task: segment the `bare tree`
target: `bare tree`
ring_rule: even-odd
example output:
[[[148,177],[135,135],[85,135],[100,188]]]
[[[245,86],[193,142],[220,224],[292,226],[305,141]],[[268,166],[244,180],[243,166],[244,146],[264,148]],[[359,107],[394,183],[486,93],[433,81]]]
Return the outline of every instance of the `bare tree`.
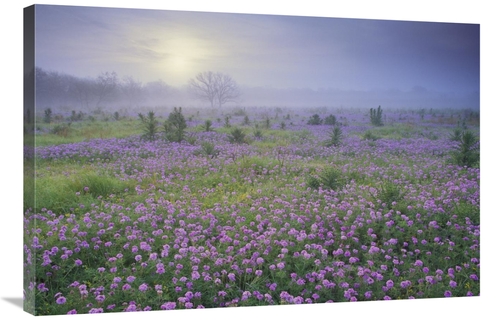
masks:
[[[97,98],[96,107],[99,107],[102,102],[109,98],[114,92],[118,84],[118,78],[115,72],[108,73],[110,72],[106,72],[99,75],[96,80],[96,94]]]
[[[134,78],[130,76],[125,76],[120,85],[121,92],[126,100],[130,105],[135,107],[143,101],[144,95],[144,89],[142,83],[139,81],[134,80]]]
[[[217,72],[208,71],[208,72],[199,73],[194,79],[190,79],[188,83],[190,90],[195,97],[202,100],[208,100],[213,108],[217,103],[219,107],[228,102],[235,101],[240,95],[240,93],[236,82],[228,75]]]

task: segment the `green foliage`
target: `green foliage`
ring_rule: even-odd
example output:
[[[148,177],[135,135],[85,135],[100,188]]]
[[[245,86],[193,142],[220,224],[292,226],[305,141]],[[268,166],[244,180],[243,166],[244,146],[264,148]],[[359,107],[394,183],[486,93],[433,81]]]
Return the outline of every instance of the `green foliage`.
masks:
[[[153,141],[156,139],[156,135],[158,132],[158,127],[159,125],[156,117],[153,111],[149,111],[147,116],[145,116],[141,113],[138,114],[140,120],[143,133],[142,138],[149,141]]]
[[[381,106],[380,105],[377,109],[371,108],[370,109],[370,121],[373,125],[378,126],[383,126],[382,118],[382,114],[383,112],[381,108]]]
[[[113,115],[114,120],[118,121],[120,120],[120,116],[118,111],[115,111]]]
[[[266,116],[266,118],[264,122],[264,128],[266,129],[270,129],[271,127],[271,122],[270,118]]]
[[[312,176],[307,179],[306,184],[309,187],[313,189],[318,189],[321,185],[325,189],[337,190],[344,185],[345,180],[342,175],[342,172],[336,168],[332,167],[328,167],[319,174],[317,178]]]
[[[218,156],[220,152],[220,151],[216,149],[214,144],[210,142],[206,141],[205,141],[201,143],[201,149],[195,154],[202,155],[203,155],[209,158],[214,158]]]
[[[246,135],[241,128],[236,127],[231,130],[229,137],[229,141],[232,143],[241,144],[246,142],[245,139]]]
[[[334,115],[331,115],[327,116],[324,120],[324,124],[327,125],[332,125],[332,126],[336,125],[337,121],[336,117]]]
[[[257,139],[261,139],[263,138],[263,134],[262,130],[260,130],[256,125],[256,129],[255,127],[253,134],[255,136],[253,137]]]
[[[70,121],[82,121],[84,117],[83,111],[82,113],[81,111],[79,112],[77,114],[75,110],[72,110],[72,113],[70,117]]]
[[[47,108],[44,112],[44,122],[47,123],[51,123],[52,121],[52,112],[51,108]]]
[[[375,141],[379,139],[379,137],[375,135],[372,131],[367,131],[363,134],[363,138],[364,140]]]
[[[285,130],[286,129],[286,125],[284,121],[283,120],[280,124],[280,128],[281,130]]]
[[[479,145],[479,141],[476,135],[472,131],[466,130],[461,133],[459,142],[458,146],[454,147],[455,150],[451,153],[453,163],[462,166],[473,167],[479,164],[480,158]]]
[[[321,125],[323,121],[318,114],[314,114],[314,115],[310,117],[307,123],[309,125]]]
[[[341,144],[342,136],[343,135],[342,130],[340,126],[336,125],[332,130],[330,133],[330,139],[326,141],[325,145],[328,147],[334,146],[337,147]]]
[[[230,120],[230,116],[225,116],[224,123],[224,127],[228,128],[231,127]]]
[[[378,195],[378,199],[382,202],[380,203],[385,203],[386,205],[389,209],[393,208],[393,203],[396,202],[396,203],[403,199],[404,195],[404,193],[399,185],[396,184],[388,181],[386,181],[380,188]]]
[[[187,127],[186,121],[182,113],[182,108],[175,107],[173,112],[170,113],[168,119],[164,122],[163,127],[163,131],[165,135],[165,140],[172,142],[181,142],[185,137],[185,130]]]
[[[203,129],[205,132],[209,132],[213,131],[212,122],[211,120],[206,120],[203,125]]]
[[[69,133],[70,133],[71,123],[71,122],[68,123],[58,124],[54,127],[52,128],[51,133],[55,134],[62,137],[68,137]]]
[[[250,121],[248,115],[246,115],[244,116],[243,125],[249,125],[250,123]]]

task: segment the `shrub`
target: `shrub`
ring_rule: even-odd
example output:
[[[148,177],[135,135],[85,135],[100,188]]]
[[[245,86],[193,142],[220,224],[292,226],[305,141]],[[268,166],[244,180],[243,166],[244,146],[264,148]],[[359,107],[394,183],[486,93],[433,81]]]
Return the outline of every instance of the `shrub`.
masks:
[[[254,130],[253,134],[254,136],[254,138],[258,139],[262,139],[263,137],[263,135],[262,130],[258,129],[258,128],[257,126]]]
[[[210,142],[204,141],[201,145],[201,150],[198,151],[197,154],[201,154],[206,156],[210,158],[214,158],[217,157],[220,152],[220,151],[216,149],[214,144]]]
[[[330,140],[326,141],[326,146],[329,147],[334,146],[336,147],[340,145],[341,143],[342,135],[342,131],[341,127],[337,125],[332,130],[330,134]]]
[[[212,125],[212,121],[210,120],[206,120],[203,125],[203,129],[206,133],[207,132],[213,131]]]
[[[468,130],[461,132],[458,146],[454,147],[455,150],[451,153],[452,157],[452,161],[459,166],[463,166],[472,167],[479,163],[480,159],[479,145],[479,141],[475,134]]]
[[[264,128],[266,129],[270,129],[271,127],[271,122],[270,118],[266,116],[266,118],[264,122]]]
[[[338,190],[339,187],[343,185],[344,180],[342,177],[341,171],[333,167],[330,167],[325,169],[319,174],[317,178],[312,176],[307,179],[306,184],[309,187],[313,189],[318,189],[321,185],[325,189]]]
[[[280,128],[281,130],[285,130],[286,126],[286,124],[283,120],[280,124]]]
[[[231,127],[230,121],[230,117],[228,116],[225,117],[224,127],[228,128]]]
[[[379,137],[374,134],[370,131],[366,131],[363,135],[363,139],[371,141],[375,141],[379,139]]]
[[[164,123],[163,128],[164,126],[164,132],[166,140],[172,142],[180,142],[184,140],[185,134],[185,130],[187,127],[186,121],[182,113],[182,108],[177,109],[177,107],[175,107],[173,112],[170,113],[168,119]]]
[[[52,112],[51,108],[47,108],[44,112],[44,122],[47,123],[51,123],[52,121]]]
[[[149,111],[147,116],[145,116],[141,113],[138,114],[142,126],[143,132],[142,138],[146,140],[153,141],[154,141],[158,132],[158,122],[156,117],[153,111]]]
[[[383,125],[382,118],[382,114],[383,112],[380,105],[378,108],[379,109],[370,108],[370,121],[373,125],[377,126],[381,126]]]
[[[331,115],[327,116],[324,120],[324,124],[327,125],[332,125],[332,126],[336,125],[337,121],[335,116],[334,115]]]
[[[314,114],[314,115],[310,117],[307,123],[309,125],[321,125],[323,121],[318,114]]]
[[[385,203],[390,210],[393,206],[392,203],[400,201],[404,197],[404,193],[402,191],[400,186],[391,182],[385,182],[381,187],[379,192],[378,195],[378,199],[381,200],[381,203]]]
[[[50,132],[59,136],[66,137],[69,135],[70,131],[71,122],[64,124],[59,124],[54,127]]]
[[[232,129],[230,133],[229,140],[232,143],[241,144],[245,142],[245,134],[241,128],[235,127],[237,128]]]
[[[243,125],[249,125],[250,123],[250,121],[248,115],[246,115],[244,116]]]

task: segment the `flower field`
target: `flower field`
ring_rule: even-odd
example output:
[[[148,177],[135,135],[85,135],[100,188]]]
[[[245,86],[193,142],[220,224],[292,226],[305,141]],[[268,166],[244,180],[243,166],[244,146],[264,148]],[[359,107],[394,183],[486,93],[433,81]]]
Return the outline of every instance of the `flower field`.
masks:
[[[306,124],[313,112],[308,110],[273,111],[269,127],[264,127],[263,110],[247,110],[251,125],[243,125],[243,113],[234,113],[226,127],[213,116],[214,130],[205,132],[200,128],[207,117],[194,114],[188,122],[187,138],[179,143],[158,139],[146,141],[136,134],[121,138],[93,139],[35,147],[34,153],[25,153],[25,161],[35,161],[35,188],[25,192],[24,236],[25,300],[34,305],[36,315],[77,314],[182,309],[459,297],[480,296],[480,167],[454,163],[454,152],[460,148],[460,142],[451,138],[459,120],[478,136],[479,125],[462,111],[436,112],[423,115],[407,110],[388,110],[382,127],[373,127],[366,110],[346,109],[320,113],[321,118],[335,113],[342,132],[340,144],[327,146],[332,126]],[[233,127],[241,127],[247,138],[243,143],[231,143],[229,138]],[[260,134],[256,135],[255,123],[259,125]]]

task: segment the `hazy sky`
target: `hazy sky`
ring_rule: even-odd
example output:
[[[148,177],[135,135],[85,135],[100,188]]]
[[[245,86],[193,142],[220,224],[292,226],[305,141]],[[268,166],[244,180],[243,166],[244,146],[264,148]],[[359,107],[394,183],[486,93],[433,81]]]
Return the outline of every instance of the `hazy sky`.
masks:
[[[44,69],[84,77],[95,77],[103,71],[116,71],[120,77],[131,76],[143,83],[160,79],[173,86],[182,86],[199,72],[211,70],[229,74],[242,86],[268,86],[276,88],[331,88],[343,90],[411,90],[418,86],[433,91],[461,94],[479,92],[479,24],[415,22],[265,15],[124,9],[39,5],[36,9],[36,65]]]

